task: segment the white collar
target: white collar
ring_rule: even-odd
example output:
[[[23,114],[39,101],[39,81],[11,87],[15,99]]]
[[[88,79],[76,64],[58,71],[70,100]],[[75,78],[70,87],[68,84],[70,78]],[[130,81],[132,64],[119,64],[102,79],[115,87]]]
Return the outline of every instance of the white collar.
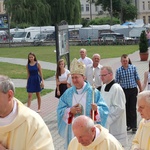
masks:
[[[86,85],[86,82],[84,82],[84,84],[82,88],[81,89],[77,89],[77,93],[80,94],[81,94]]]
[[[18,106],[16,100],[14,100],[14,104],[12,112],[10,114],[3,118],[0,118],[0,126],[5,126],[11,124],[16,117],[17,115],[18,110]]]

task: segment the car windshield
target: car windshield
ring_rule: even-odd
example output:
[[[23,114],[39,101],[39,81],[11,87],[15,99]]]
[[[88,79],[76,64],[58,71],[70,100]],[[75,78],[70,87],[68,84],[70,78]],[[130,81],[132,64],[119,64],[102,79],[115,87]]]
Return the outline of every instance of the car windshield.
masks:
[[[34,39],[45,39],[46,38],[46,34],[37,34]]]
[[[14,36],[14,38],[24,38],[26,36],[27,32],[16,32]]]

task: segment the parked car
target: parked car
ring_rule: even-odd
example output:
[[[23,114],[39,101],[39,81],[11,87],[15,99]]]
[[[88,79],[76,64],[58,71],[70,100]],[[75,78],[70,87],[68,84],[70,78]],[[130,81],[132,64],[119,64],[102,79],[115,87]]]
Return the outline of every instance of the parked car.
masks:
[[[125,38],[124,40],[124,35],[119,33],[101,33],[99,37],[99,41],[100,39],[101,43],[112,44],[117,44],[117,42],[122,43],[123,45]]]
[[[34,38],[34,42],[33,42],[35,46],[42,45],[43,43],[44,42],[53,40],[52,39],[52,33],[41,33],[37,34]]]

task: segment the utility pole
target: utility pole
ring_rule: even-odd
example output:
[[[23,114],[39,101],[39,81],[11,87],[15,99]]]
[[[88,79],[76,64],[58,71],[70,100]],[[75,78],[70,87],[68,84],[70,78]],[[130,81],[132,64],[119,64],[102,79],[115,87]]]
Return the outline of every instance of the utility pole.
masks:
[[[92,19],[92,0],[90,0],[90,22]]]
[[[110,0],[110,18],[111,16],[110,21],[110,25],[112,25],[112,19],[113,15],[112,4],[112,0]]]

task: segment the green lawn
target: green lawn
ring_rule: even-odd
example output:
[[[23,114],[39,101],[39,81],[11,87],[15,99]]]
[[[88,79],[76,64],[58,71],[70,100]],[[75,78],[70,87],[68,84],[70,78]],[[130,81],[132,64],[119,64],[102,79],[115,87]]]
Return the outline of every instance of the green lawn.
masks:
[[[22,103],[26,103],[27,102],[28,94],[26,91],[26,88],[15,88],[15,97],[21,101]],[[41,96],[45,95],[51,92],[52,91],[54,90],[48,89],[43,89],[41,92]],[[37,94],[33,93],[33,97],[31,98],[36,99],[36,95]]]
[[[2,74],[5,75],[9,76],[10,78],[17,79],[26,79],[27,77],[27,75],[26,66],[18,65],[9,63],[1,62],[0,63],[0,70],[2,70]],[[43,78],[46,79],[50,77],[53,77],[55,75],[55,71],[44,69],[42,69],[43,74]]]
[[[138,50],[138,45],[118,45],[116,46],[70,46],[70,57],[71,61],[73,58],[79,58],[79,51],[82,47],[86,49],[87,49],[88,58],[89,57],[93,57],[91,56],[95,53],[99,53],[100,54],[102,59],[105,58],[110,58],[119,57],[124,53],[130,54]],[[6,48],[0,48],[0,57],[18,58],[22,58],[27,59],[28,53],[30,52],[34,52],[36,55],[38,60],[49,62],[56,63],[56,53],[53,51],[56,49],[55,46],[39,46],[37,47],[24,47]]]

